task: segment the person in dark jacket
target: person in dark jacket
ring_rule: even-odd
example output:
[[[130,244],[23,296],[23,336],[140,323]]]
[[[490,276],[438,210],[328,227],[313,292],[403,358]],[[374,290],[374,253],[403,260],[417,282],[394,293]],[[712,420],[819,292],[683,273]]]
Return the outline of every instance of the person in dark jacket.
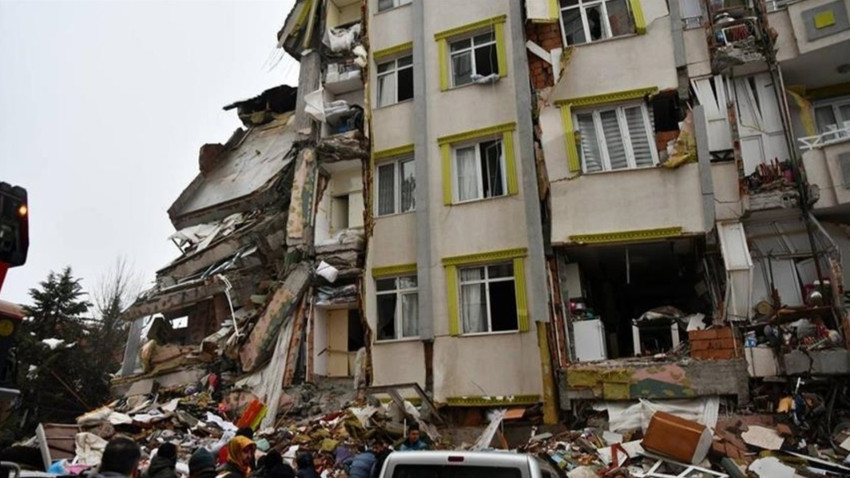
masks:
[[[189,471],[189,478],[216,478],[216,465],[215,458],[209,451],[202,447],[194,452],[190,458],[188,463]]]
[[[288,464],[283,462],[282,456],[279,451],[273,449],[265,455],[263,466],[255,476],[262,478],[296,478],[295,470]]]
[[[370,473],[370,478],[379,478],[385,461],[392,451],[389,447],[387,441],[380,437],[373,446],[375,452],[376,460]]]
[[[299,455],[296,459],[297,472],[296,473],[297,478],[320,478],[320,477],[316,470],[312,454],[308,452],[306,452]]]
[[[164,443],[158,448],[157,453],[151,461],[150,465],[142,476],[144,478],[178,478],[175,470],[177,461],[177,447],[172,443]]]
[[[136,442],[127,437],[120,436],[112,439],[106,445],[97,473],[88,476],[91,478],[136,478],[138,475],[138,467],[141,457],[141,451]]]
[[[244,436],[236,436],[227,444],[228,452],[228,460],[226,464],[219,468],[217,478],[247,478],[251,475],[252,468],[251,468],[256,450],[256,444],[250,439]]]
[[[400,444],[399,451],[413,451],[426,450],[428,449],[428,445],[420,439],[420,432],[418,424],[414,423],[409,426],[407,439]]]

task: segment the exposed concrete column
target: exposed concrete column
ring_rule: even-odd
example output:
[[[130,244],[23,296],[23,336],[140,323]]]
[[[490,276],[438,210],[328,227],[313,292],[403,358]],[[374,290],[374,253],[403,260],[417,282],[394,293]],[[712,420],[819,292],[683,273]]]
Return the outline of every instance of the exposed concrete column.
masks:
[[[135,370],[136,363],[138,358],[142,331],[146,317],[139,317],[133,321],[129,329],[127,342],[125,348],[123,362],[120,374],[122,376],[132,375]]]
[[[526,227],[528,244],[528,274],[526,278],[529,312],[530,316],[538,323],[536,329],[540,348],[541,372],[543,376],[544,410],[544,422],[549,423],[557,423],[557,402],[545,324],[548,320],[548,307],[547,286],[543,235],[535,157],[532,114],[533,101],[528,73],[528,63],[523,18],[523,2],[511,1],[509,15],[511,42],[511,72],[509,76],[513,78],[516,97],[516,142],[519,149],[519,166],[522,173],[522,193],[525,210]]]
[[[299,80],[296,101],[295,118],[294,122],[296,131],[302,131],[311,129],[314,122],[312,117],[306,113],[305,108],[306,103],[304,97],[305,95],[314,91],[320,86],[321,64],[321,60],[318,48],[314,48],[310,50],[306,50],[300,61]]]
[[[412,13],[413,50],[414,100],[414,117],[418,126],[414,129],[414,155],[416,186],[415,191],[416,215],[416,245],[419,319],[419,336],[425,344],[425,352],[424,357],[426,372],[425,390],[433,395],[433,351],[434,329],[432,304],[433,300],[431,276],[431,243],[429,178],[428,145],[429,133],[427,115],[428,76],[426,73],[425,48],[427,41],[425,33],[425,0],[413,0],[411,7]]]
[[[693,109],[693,117],[698,161],[699,167],[701,191],[704,213],[704,226],[706,231],[711,231],[714,227],[715,220],[716,216],[715,212],[715,197],[713,187],[713,178],[711,172],[710,153],[708,143],[708,134],[706,126],[707,124],[705,116],[704,106],[700,105],[696,105]]]

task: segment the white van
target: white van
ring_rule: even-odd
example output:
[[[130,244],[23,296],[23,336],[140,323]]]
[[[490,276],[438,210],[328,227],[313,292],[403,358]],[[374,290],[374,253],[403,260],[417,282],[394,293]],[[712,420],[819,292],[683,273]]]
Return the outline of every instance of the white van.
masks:
[[[390,453],[385,462],[379,478],[556,478],[560,476],[550,464],[532,455],[509,452],[470,452],[448,451],[404,451]]]

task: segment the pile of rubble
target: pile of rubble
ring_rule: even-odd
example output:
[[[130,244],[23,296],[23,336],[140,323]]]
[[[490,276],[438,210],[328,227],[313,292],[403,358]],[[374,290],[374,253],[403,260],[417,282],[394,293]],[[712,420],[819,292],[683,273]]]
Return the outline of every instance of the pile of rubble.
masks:
[[[122,398],[79,417],[75,426],[58,428],[54,425],[41,425],[36,436],[21,445],[40,447],[45,464],[41,469],[60,474],[80,474],[98,465],[108,440],[119,434],[130,437],[141,445],[143,452],[142,469],[146,468],[155,450],[166,441],[179,446],[177,472],[187,474],[190,455],[201,446],[215,454],[231,440],[240,428],[252,427],[259,455],[277,449],[285,458],[294,459],[300,452],[309,451],[330,469],[377,438],[393,442],[401,442],[409,425],[416,423],[434,447],[443,447],[444,443],[436,429],[421,416],[417,408],[408,401],[403,401],[404,411],[394,401],[385,406],[377,397],[356,393],[348,380],[306,384],[288,388],[281,398],[281,413],[265,427],[261,426],[270,410],[249,391],[236,389],[223,393],[216,388],[218,378],[212,373],[201,382],[177,391],[165,391]],[[57,429],[65,436],[57,436]]]

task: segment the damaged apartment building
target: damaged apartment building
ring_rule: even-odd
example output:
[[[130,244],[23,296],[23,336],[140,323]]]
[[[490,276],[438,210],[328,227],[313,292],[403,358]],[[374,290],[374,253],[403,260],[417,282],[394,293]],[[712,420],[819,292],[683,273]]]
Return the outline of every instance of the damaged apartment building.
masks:
[[[199,174],[169,209],[180,256],[157,273],[156,285],[123,313],[134,325],[117,389],[129,394],[196,381],[211,371],[227,383],[249,388],[275,413],[282,389],[298,382],[345,376],[374,391],[425,392],[436,404],[458,410],[542,404],[548,422],[578,401],[726,397],[749,402],[751,381],[776,376],[850,374],[848,304],[841,272],[850,268],[850,34],[848,1],[664,0],[501,0],[466,2],[443,0],[297,0],[278,33],[278,46],[301,63],[298,87],[280,86],[231,105],[244,125],[225,143],[201,147]]]

